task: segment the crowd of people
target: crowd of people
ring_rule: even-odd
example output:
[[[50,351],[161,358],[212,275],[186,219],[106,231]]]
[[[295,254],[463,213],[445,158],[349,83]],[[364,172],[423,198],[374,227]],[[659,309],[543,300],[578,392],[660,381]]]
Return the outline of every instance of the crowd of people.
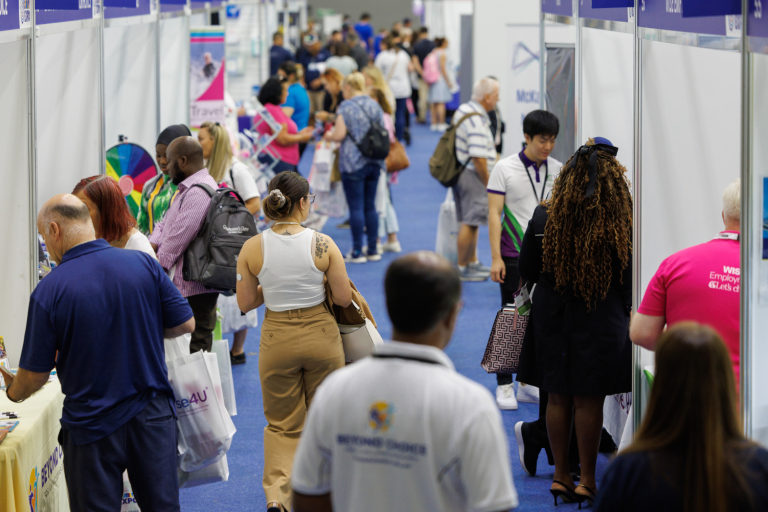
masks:
[[[402,252],[385,158],[373,157],[360,141],[379,126],[390,145],[409,140],[410,100],[419,121],[446,132],[445,106],[457,85],[444,37],[429,41],[426,28],[415,32],[409,20],[375,34],[367,14],[333,34],[325,47],[310,28],[296,54],[282,47],[282,34],[274,34],[271,76],[259,89],[258,100],[281,131],[253,119],[258,132],[275,136],[270,151],[258,160],[275,175],[261,192],[251,169],[234,155],[229,131],[216,121],[201,124],[195,138],[184,124],[162,130],[155,147],[160,174],[146,183],[135,219],[113,177],[89,176],[45,203],[38,214],[37,227],[57,267],[32,293],[20,368],[15,376],[3,372],[10,401],[23,401],[43,386],[55,366],[66,396],[60,437],[71,510],[116,510],[126,468],[141,510],[178,511],[176,410],[164,360],[164,339],[190,334],[190,352],[211,351],[218,310],[224,313],[223,331],[233,333],[231,364],[244,364],[247,330],[257,326],[257,308],[265,305],[258,364],[265,418],[263,484],[268,512],[420,509],[504,511],[519,506],[500,410],[517,410],[519,400],[538,403],[539,419],[514,425],[520,463],[526,475],[535,475],[542,448],[554,470],[551,492],[555,502],[588,503],[600,511],[661,509],[695,511],[764,510],[768,507],[768,451],[742,436],[737,413],[739,366],[739,288],[710,287],[710,272],[740,267],[740,182],[731,183],[723,193],[723,230],[711,241],[670,255],[654,274],[637,311],[632,311],[633,200],[627,174],[610,139],[593,136],[563,164],[551,157],[561,125],[553,113],[536,109],[523,119],[524,149],[502,159],[498,80],[488,76],[474,83],[470,101],[459,106],[451,120],[460,172],[453,187],[458,225],[456,264],[427,250],[398,257],[385,272],[384,287],[393,340],[372,356],[345,367],[344,348],[333,308],[349,308],[356,293],[345,264],[382,260],[382,252]],[[502,309],[523,290],[534,297],[520,356],[517,393],[511,374],[497,373],[495,398],[482,386],[458,374],[446,353],[461,310],[462,287],[490,279],[499,284]],[[250,215],[264,214],[272,225],[247,239],[236,259],[236,294],[227,296],[185,272],[187,251],[205,223],[212,199],[206,187],[234,192]],[[655,378],[643,423],[632,444],[613,461],[599,488],[596,470],[606,396],[631,392],[632,343],[656,352]],[[348,206],[352,246],[346,255],[329,235],[306,227],[316,196],[297,167],[307,144],[312,140],[338,144],[338,171]],[[479,227],[488,225],[491,267],[478,259]],[[377,210],[376,197],[383,178],[387,191],[383,211]]]

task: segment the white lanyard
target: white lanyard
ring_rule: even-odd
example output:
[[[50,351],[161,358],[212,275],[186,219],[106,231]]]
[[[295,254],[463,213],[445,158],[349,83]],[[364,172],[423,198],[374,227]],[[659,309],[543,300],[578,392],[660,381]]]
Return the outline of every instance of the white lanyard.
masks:
[[[718,240],[719,239],[724,240],[728,240],[739,241],[740,237],[739,233],[726,232],[722,232],[720,233],[712,239],[714,240]]]

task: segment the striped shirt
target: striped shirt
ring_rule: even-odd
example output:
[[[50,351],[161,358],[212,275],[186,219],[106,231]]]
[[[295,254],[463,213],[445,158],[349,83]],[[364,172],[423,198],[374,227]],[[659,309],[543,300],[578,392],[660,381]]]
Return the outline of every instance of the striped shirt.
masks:
[[[203,183],[211,186],[214,190],[218,188],[216,183],[205,168],[186,178],[178,187],[178,193],[162,221],[156,225],[152,234],[149,238],[150,242],[158,246],[157,258],[160,264],[166,270],[183,297],[216,292],[216,290],[208,288],[198,282],[184,280],[182,274],[184,253],[189,245],[197,236],[203,225],[211,200],[207,193],[198,187],[192,188],[196,183]]]
[[[455,145],[457,158],[462,164],[470,158],[487,158],[489,170],[497,158],[494,140],[490,127],[490,120],[484,107],[477,102],[473,100],[460,106],[454,114],[452,123],[456,124],[465,114],[478,113],[482,115],[469,117],[456,130],[456,140]],[[474,165],[470,159],[466,169],[474,170]]]

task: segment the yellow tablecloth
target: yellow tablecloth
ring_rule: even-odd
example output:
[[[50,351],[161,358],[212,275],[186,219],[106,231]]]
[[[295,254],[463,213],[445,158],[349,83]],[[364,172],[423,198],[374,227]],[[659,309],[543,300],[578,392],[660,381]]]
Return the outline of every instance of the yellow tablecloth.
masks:
[[[0,512],[45,512],[49,511],[64,512],[69,511],[66,484],[63,471],[63,455],[58,440],[64,398],[58,379],[46,384],[41,391],[23,403],[17,404],[9,401],[4,392],[0,392],[0,412],[14,411],[20,414],[19,423],[0,445]]]

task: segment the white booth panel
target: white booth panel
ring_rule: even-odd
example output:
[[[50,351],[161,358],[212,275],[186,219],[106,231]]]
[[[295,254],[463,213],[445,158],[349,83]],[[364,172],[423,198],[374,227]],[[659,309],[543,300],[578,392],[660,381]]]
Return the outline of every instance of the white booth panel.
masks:
[[[765,200],[764,181],[768,176],[768,146],[765,142],[768,138],[768,98],[764,92],[765,85],[768,81],[768,55],[753,54],[753,79],[752,86],[754,101],[752,115],[752,164],[754,180],[753,185],[753,225],[751,233],[755,238],[752,255],[753,265],[742,272],[751,282],[758,301],[752,301],[751,324],[751,360],[747,375],[751,379],[752,399],[749,405],[752,422],[752,435],[755,440],[763,444],[768,444],[768,389],[768,373],[764,369],[768,356],[768,260],[764,260],[762,252],[764,223],[766,220],[765,209],[768,205]]]
[[[201,27],[209,25],[207,13],[194,13],[189,18],[191,27]]]
[[[37,41],[36,67],[37,111],[37,161],[38,205],[42,204],[53,195],[70,192],[81,178],[100,174],[104,156],[101,145],[101,115],[99,103],[99,78],[100,74],[98,40],[98,29],[84,29],[40,37]]]
[[[125,135],[130,141],[140,145],[152,154],[157,137],[157,113],[156,60],[156,23],[146,23],[126,26],[107,27],[104,32],[105,52],[105,127],[107,148],[117,144],[119,135]]]
[[[663,259],[681,249],[708,241],[722,229],[722,193],[726,186],[740,176],[740,55],[736,53],[655,42],[643,41],[642,134],[642,254],[641,277],[643,292]]]
[[[0,167],[0,176],[7,192],[0,204],[0,217],[8,221],[0,223],[0,284],[0,335],[4,338],[12,367],[18,366],[25,329],[30,290],[29,194],[28,119],[26,41],[0,44],[0,67],[3,71],[0,77],[0,124],[0,152],[3,156],[3,163]]]
[[[160,88],[161,130],[172,124],[189,124],[189,61],[190,57],[189,24],[188,17],[178,17],[161,21],[160,44]]]
[[[576,26],[550,22],[545,22],[545,44],[575,44],[577,35]]]
[[[632,181],[633,159],[633,121],[634,110],[633,105],[633,35],[629,34],[589,28],[582,28],[582,61],[584,72],[582,76],[582,132],[584,140],[578,142],[582,144],[590,137],[601,136],[607,138],[620,148],[617,158],[628,169],[628,178]]]

